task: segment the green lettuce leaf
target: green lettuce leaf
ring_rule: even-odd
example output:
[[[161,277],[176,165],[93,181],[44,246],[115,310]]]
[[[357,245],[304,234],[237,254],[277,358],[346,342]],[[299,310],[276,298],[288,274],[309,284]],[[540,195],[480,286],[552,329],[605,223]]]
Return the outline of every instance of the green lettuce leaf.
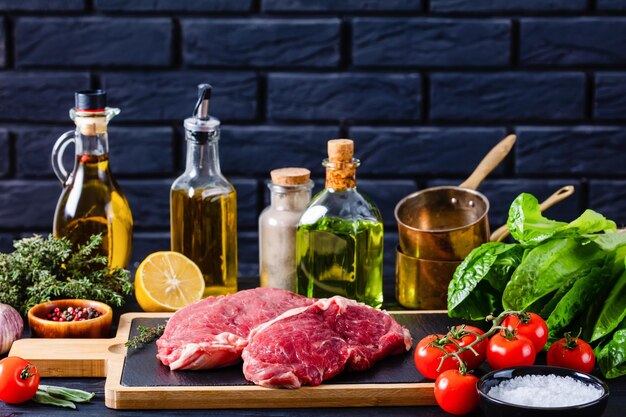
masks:
[[[569,223],[561,222],[548,219],[541,214],[540,206],[538,201],[532,194],[521,193],[513,202],[510,208],[507,224],[512,236],[524,246],[534,246],[550,238],[561,238],[605,231],[614,231],[616,227],[615,222],[608,220],[600,214],[592,210],[586,210],[581,216]]]
[[[593,330],[590,342],[595,341],[608,334],[616,328],[626,317],[626,271],[619,278],[613,287],[603,305]]]
[[[564,331],[577,316],[584,312],[595,299],[612,281],[611,277],[612,267],[612,257],[608,257],[605,263],[601,266],[592,268],[588,274],[574,281],[573,285],[558,302],[547,318],[546,323],[549,329],[549,336],[555,338],[562,337]]]
[[[502,301],[503,307],[507,309],[520,310],[526,309],[538,300],[556,291],[562,286],[588,275],[593,268],[601,266],[605,261],[607,254],[596,245],[587,241],[583,242],[575,238],[550,240],[528,251],[525,255],[523,260],[515,270],[504,291]]]
[[[501,302],[502,293],[512,272],[521,261],[523,249],[520,245],[495,242],[489,242],[474,249],[458,267],[449,285],[448,294],[448,313],[450,317],[464,318],[470,320],[482,320],[489,314],[502,309]]]
[[[596,359],[601,371],[606,378],[614,378],[626,375],[626,320],[621,323],[616,331],[599,345],[595,348]]]

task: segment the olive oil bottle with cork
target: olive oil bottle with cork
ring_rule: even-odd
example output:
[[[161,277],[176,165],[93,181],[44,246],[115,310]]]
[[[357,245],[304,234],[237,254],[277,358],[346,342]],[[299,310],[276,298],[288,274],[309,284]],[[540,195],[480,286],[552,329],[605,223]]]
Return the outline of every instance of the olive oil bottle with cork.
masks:
[[[296,247],[297,279],[297,292],[303,295],[320,298],[339,295],[362,302],[379,309],[383,302],[382,273],[384,229],[380,212],[371,200],[357,191],[355,173],[360,161],[354,158],[354,142],[348,139],[336,139],[328,141],[328,158],[323,161],[326,171],[326,187],[314,197],[301,217],[297,227]]]
[[[187,145],[186,168],[184,173],[174,181],[170,193],[170,201],[171,249],[185,255],[196,263],[202,272],[205,282],[205,296],[215,296],[237,292],[237,213],[236,192],[232,184],[222,175],[219,162],[218,143],[220,135],[220,121],[208,114],[211,92],[211,85],[202,83],[198,88],[198,99],[192,117],[185,119],[184,123]]]

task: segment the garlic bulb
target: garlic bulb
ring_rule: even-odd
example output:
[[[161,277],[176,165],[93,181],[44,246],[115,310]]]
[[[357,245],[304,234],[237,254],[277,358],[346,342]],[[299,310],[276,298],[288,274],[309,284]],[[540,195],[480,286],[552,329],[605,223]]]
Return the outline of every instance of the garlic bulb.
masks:
[[[3,354],[9,351],[14,341],[21,338],[23,332],[24,324],[22,317],[14,308],[8,305],[0,303],[0,354]]]

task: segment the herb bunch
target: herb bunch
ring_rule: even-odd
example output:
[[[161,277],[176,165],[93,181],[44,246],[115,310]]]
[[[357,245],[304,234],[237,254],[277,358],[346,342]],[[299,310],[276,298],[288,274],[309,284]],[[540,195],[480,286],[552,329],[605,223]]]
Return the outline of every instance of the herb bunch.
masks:
[[[0,253],[0,303],[9,304],[25,315],[33,305],[56,299],[71,298],[90,299],[99,301],[118,307],[124,304],[126,296],[132,294],[133,288],[129,271],[119,268],[108,268],[107,258],[98,254],[98,250],[102,242],[102,235],[92,235],[88,243],[75,249],[70,241],[64,238],[56,239],[50,235],[46,238],[37,235],[14,242],[15,252],[7,254]]]
[[[125,343],[125,347],[133,348],[138,349],[150,343],[159,337],[163,335],[165,328],[165,324],[161,324],[153,327],[138,326],[139,335],[135,336],[129,340]]]

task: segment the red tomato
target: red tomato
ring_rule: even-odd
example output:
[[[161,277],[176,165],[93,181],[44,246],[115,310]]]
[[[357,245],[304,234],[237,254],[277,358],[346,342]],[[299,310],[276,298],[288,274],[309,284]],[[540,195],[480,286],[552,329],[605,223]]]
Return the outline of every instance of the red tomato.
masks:
[[[29,362],[23,359],[16,357],[8,357],[0,361],[0,400],[12,404],[22,403],[32,398],[35,394],[39,386],[40,376],[36,368]]]
[[[535,349],[533,343],[527,338],[516,334],[508,330],[495,335],[489,340],[487,351],[487,361],[493,370],[517,366],[528,366],[534,363],[536,355]]]
[[[526,337],[531,340],[535,348],[535,352],[540,352],[546,344],[548,339],[548,328],[545,321],[538,315],[534,313],[523,313],[519,315],[512,314],[506,317],[501,326],[511,329],[515,329],[518,335]]]
[[[445,359],[438,372],[437,369],[441,363],[441,358],[447,353],[455,352],[457,349],[453,344],[438,345],[438,340],[444,336],[440,334],[429,335],[420,340],[415,350],[414,359],[417,370],[425,377],[433,380],[437,378],[443,371],[451,369],[458,369],[458,361],[452,357]]]
[[[445,411],[452,414],[459,415],[467,414],[477,408],[479,401],[479,396],[476,386],[478,379],[476,376],[469,374],[462,375],[459,370],[446,370],[436,379],[434,391],[435,398],[439,406]]]
[[[591,373],[595,364],[595,358],[593,350],[589,344],[578,338],[573,338],[569,333],[565,333],[565,337],[554,343],[549,349],[547,353],[547,365],[564,367],[587,373]]]
[[[462,347],[464,347],[475,341],[478,335],[482,335],[485,333],[482,330],[476,327],[468,325],[459,325],[454,328],[448,333],[448,337],[453,339]],[[467,369],[471,370],[479,367],[483,363],[486,358],[486,354],[488,341],[489,340],[485,339],[473,346],[474,349],[478,355],[474,354],[471,350],[465,351],[460,354],[461,359],[465,362]]]

